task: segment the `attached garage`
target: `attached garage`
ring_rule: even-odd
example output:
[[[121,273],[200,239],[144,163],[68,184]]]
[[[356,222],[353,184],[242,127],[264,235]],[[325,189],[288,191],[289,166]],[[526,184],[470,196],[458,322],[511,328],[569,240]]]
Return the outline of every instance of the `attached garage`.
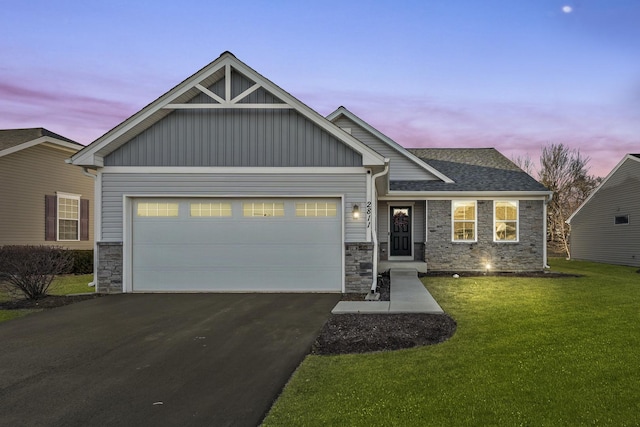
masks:
[[[138,198],[132,199],[131,240],[131,280],[133,292],[341,292],[343,288],[343,235],[342,200],[338,198]]]

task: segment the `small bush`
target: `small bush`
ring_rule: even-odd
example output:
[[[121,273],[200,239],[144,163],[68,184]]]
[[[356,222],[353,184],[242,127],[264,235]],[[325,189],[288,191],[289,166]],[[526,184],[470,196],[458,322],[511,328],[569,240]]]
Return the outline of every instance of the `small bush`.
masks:
[[[73,257],[71,252],[60,247],[44,246],[2,246],[0,250],[0,277],[8,282],[11,287],[18,289],[29,299],[37,299],[45,297],[55,276],[73,269]]]
[[[94,254],[93,250],[70,250],[73,260],[72,268],[65,272],[65,274],[72,274],[77,275],[92,274],[93,272]]]

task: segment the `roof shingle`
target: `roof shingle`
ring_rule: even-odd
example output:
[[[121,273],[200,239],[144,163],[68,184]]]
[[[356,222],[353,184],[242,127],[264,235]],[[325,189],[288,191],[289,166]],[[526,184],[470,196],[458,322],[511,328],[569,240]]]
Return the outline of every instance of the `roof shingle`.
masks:
[[[70,139],[50,131],[44,128],[26,128],[24,129],[12,129],[0,130],[0,151],[14,147],[19,145],[39,138],[45,136],[76,144],[82,149],[82,145]]]
[[[496,150],[492,148],[468,149],[432,148],[428,149],[407,149],[412,153],[428,164],[452,179],[455,183],[447,183],[440,181],[390,181],[390,190],[395,191],[548,191],[545,187]]]

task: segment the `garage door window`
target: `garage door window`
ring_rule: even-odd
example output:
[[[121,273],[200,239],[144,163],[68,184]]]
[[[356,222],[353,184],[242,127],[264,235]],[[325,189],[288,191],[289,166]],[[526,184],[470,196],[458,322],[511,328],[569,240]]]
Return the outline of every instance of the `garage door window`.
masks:
[[[284,202],[244,202],[243,205],[243,215],[246,217],[284,217]]]
[[[337,214],[337,204],[334,202],[302,202],[295,204],[295,211],[297,217],[335,217]]]
[[[137,206],[137,217],[178,217],[179,207],[178,203],[147,202],[139,202]]]
[[[214,203],[190,203],[190,213],[191,217],[230,217],[232,213],[231,203],[218,202]]]

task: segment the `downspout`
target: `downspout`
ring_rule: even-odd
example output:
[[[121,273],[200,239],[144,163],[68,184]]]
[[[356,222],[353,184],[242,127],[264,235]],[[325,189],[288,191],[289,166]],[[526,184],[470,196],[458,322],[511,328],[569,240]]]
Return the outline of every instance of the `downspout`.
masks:
[[[87,285],[94,287],[94,291],[97,291],[97,271],[98,261],[97,257],[98,255],[97,251],[95,234],[94,232],[94,245],[93,268],[93,281]],[[97,175],[93,174],[89,172],[87,167],[82,167],[82,171],[83,175],[87,176],[92,178],[94,182],[94,192],[95,190],[97,178]],[[94,227],[96,227],[95,220],[94,222]],[[95,194],[93,199],[95,202]],[[96,208],[94,204],[94,211]]]
[[[547,207],[548,203],[552,200],[553,194],[552,192],[544,201],[543,206],[544,233],[543,238],[544,245],[543,246],[543,268],[550,269],[550,267],[548,264],[548,257],[547,238],[548,216]]]
[[[369,199],[372,203],[372,219],[371,223],[372,231],[373,253],[373,266],[372,271],[373,279],[370,293],[375,295],[377,287],[378,263],[378,249],[379,249],[377,237],[377,211],[378,205],[377,200],[376,179],[387,174],[389,170],[389,159],[385,158],[385,165],[383,171],[373,175],[371,179],[372,181],[371,190],[370,188],[371,193]]]

